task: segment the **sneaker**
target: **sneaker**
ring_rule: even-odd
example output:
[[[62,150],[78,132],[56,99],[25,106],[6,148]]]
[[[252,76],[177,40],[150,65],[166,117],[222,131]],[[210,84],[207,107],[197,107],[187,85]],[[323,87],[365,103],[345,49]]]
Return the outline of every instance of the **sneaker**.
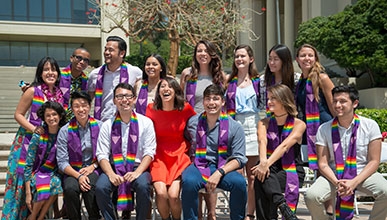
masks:
[[[277,207],[279,208],[283,218],[286,220],[298,220],[297,216],[293,213],[288,205],[284,202],[282,203]]]

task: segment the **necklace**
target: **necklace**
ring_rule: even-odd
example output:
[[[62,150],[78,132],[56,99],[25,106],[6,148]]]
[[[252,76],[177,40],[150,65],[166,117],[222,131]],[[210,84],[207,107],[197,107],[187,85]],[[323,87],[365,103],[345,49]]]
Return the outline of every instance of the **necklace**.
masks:
[[[274,114],[275,117],[282,117],[288,114],[287,112],[285,113],[280,115],[276,115]]]

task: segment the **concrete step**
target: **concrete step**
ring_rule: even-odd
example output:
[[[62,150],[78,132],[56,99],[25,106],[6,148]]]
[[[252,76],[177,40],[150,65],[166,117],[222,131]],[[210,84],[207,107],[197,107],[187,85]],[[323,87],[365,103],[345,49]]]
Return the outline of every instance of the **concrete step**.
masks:
[[[0,172],[6,172],[7,170],[8,165],[8,161],[6,160],[2,161],[4,160],[0,161]]]

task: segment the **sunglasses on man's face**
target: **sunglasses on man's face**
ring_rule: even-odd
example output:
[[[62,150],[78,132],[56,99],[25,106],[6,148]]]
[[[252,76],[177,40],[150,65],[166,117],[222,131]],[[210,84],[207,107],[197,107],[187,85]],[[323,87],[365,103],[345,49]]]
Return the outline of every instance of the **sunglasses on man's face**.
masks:
[[[77,62],[81,62],[82,60],[86,63],[89,63],[90,60],[87,58],[81,57],[83,56],[73,55],[74,58],[76,58]]]

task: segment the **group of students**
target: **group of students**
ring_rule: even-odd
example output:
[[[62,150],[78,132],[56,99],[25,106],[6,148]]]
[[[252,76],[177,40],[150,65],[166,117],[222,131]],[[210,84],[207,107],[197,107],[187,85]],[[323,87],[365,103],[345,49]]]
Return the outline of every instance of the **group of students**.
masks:
[[[204,198],[208,209],[208,219],[215,219],[216,187],[230,192],[230,219],[254,219],[256,214],[258,219],[278,219],[278,208],[284,219],[297,219],[298,188],[302,186],[305,166],[318,171],[320,175],[306,194],[306,203],[314,219],[329,219],[333,209],[328,203],[336,196],[336,219],[351,219],[354,213],[350,210],[355,189],[372,193],[376,200],[370,219],[385,219],[387,211],[382,204],[387,201],[386,180],[376,172],[380,157],[381,135],[377,123],[353,113],[358,104],[358,92],[349,86],[334,87],[319,61],[316,49],[310,45],[304,45],[297,50],[296,58],[302,74],[294,73],[290,50],[285,45],[276,45],[270,51],[264,75],[260,76],[255,65],[253,51],[247,44],[235,47],[232,74],[225,74],[214,44],[206,40],[199,41],[195,47],[191,67],[184,69],[179,82],[167,75],[166,64],[161,56],[152,54],[145,58],[144,71],[123,61],[128,47],[124,40],[116,36],[109,36],[104,49],[105,64],[90,73],[88,79],[83,72],[90,60],[89,51],[78,47],[70,58],[71,64],[61,71],[53,58],[45,57],[38,65],[34,81],[23,93],[15,113],[15,119],[21,126],[11,147],[4,200],[2,219],[30,219],[43,219],[60,192],[64,195],[64,208],[69,219],[81,219],[81,193],[90,219],[117,219],[117,210],[122,211],[122,219],[129,219],[131,210],[136,209],[136,219],[147,219],[150,213],[152,189],[155,191],[157,208],[162,219],[180,219],[183,211],[183,219],[202,219],[199,190],[205,188]],[[301,159],[301,146],[308,150],[308,162]],[[94,115],[89,114],[94,100]]]

